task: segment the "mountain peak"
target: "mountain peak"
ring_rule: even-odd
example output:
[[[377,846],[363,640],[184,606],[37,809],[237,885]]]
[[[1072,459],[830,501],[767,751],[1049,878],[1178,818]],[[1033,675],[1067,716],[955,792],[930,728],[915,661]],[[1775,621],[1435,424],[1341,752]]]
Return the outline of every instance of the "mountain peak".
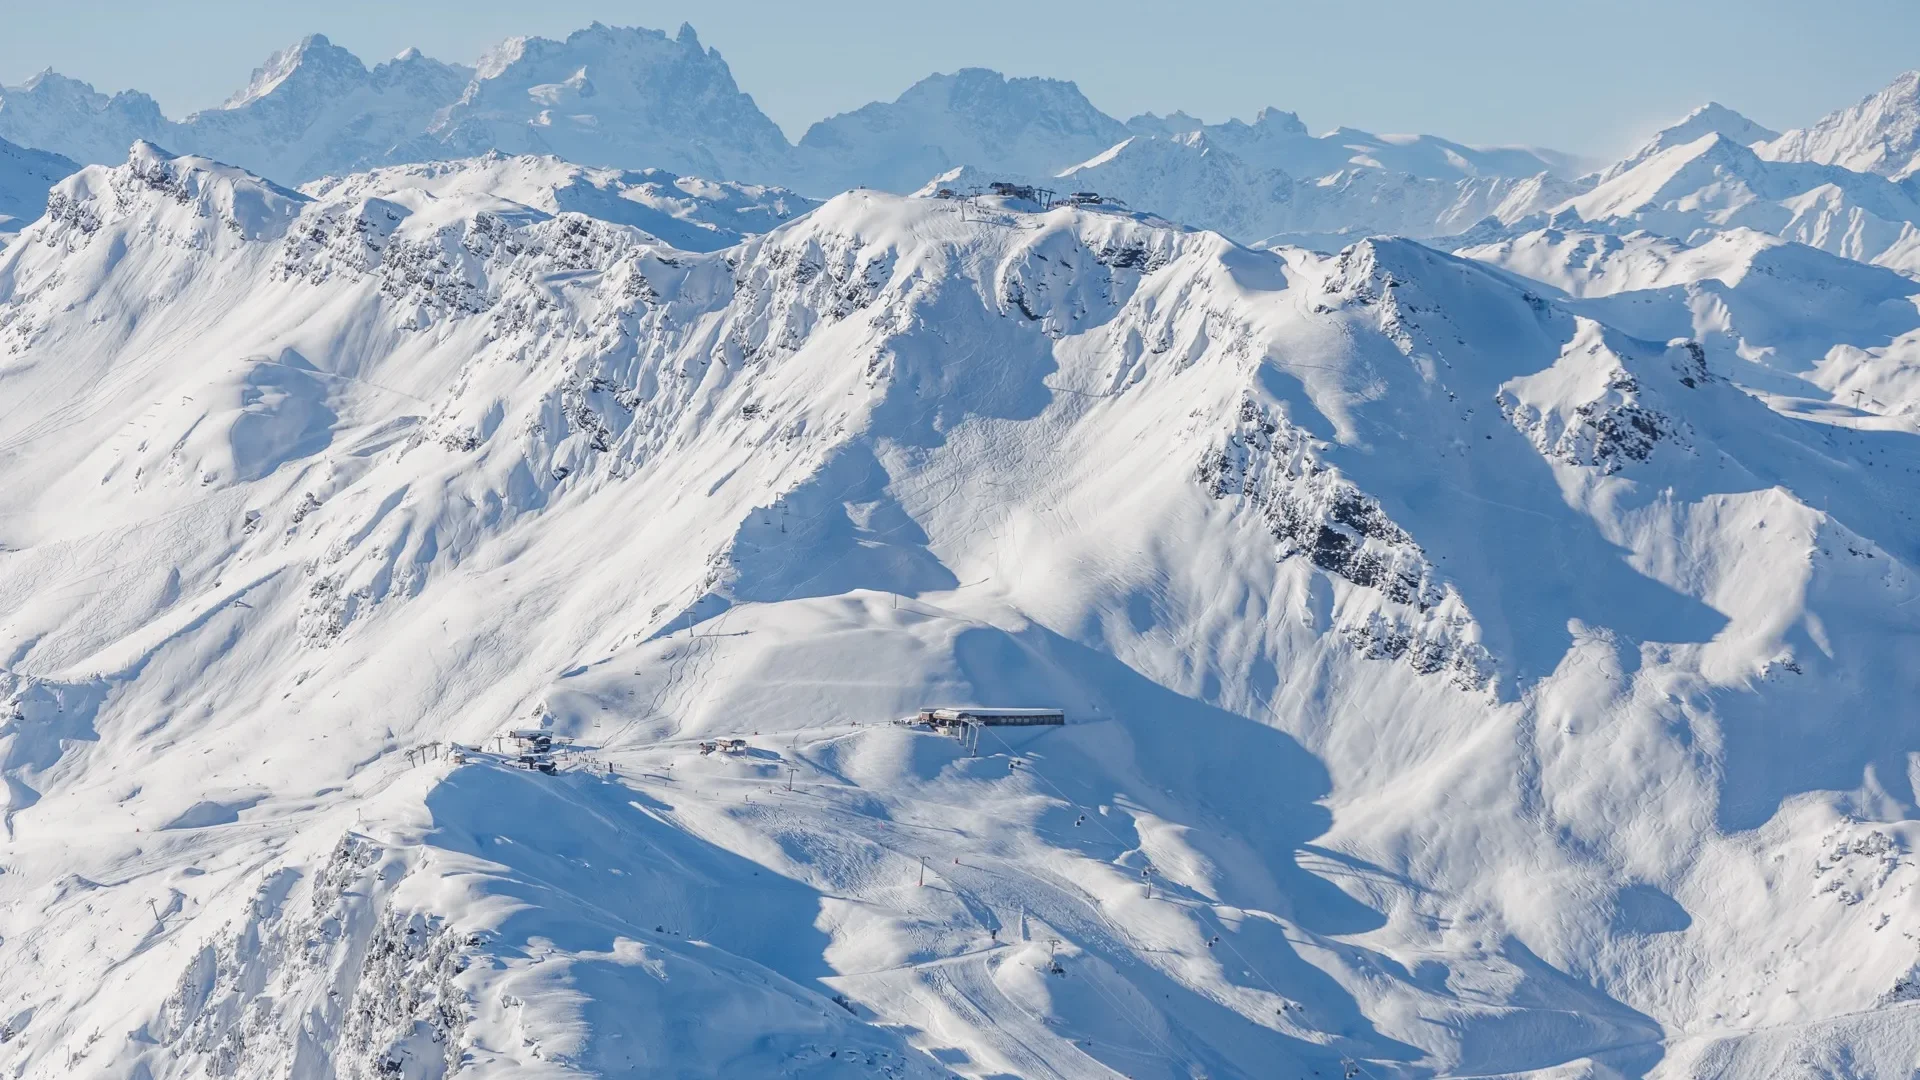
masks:
[[[1693,109],[1682,119],[1658,131],[1629,156],[1602,173],[1602,180],[1610,179],[1670,149],[1695,143],[1709,135],[1718,135],[1742,147],[1750,147],[1779,137],[1778,133],[1762,126],[1736,111],[1717,102],[1711,101]]]
[[[672,38],[660,30],[595,23],[560,40],[535,37],[512,38],[484,56],[463,95],[435,118],[423,136],[400,152],[429,157],[468,157],[496,148],[509,153],[553,154],[588,166],[653,166],[702,177],[765,179],[784,174],[791,148],[782,132],[738,86],[719,52],[703,48],[688,25]]]
[[[1127,129],[1138,134],[1151,135],[1172,135],[1202,129],[1205,125],[1203,121],[1181,110],[1177,110],[1164,116],[1152,113],[1137,114],[1124,122]]]
[[[1261,109],[1256,115],[1252,127],[1273,133],[1283,134],[1308,135],[1309,131],[1297,112],[1281,110],[1270,106]]]
[[[22,93],[46,97],[59,97],[77,100],[97,100],[103,105],[107,98],[87,82],[64,75],[49,66],[33,75],[22,84],[8,91],[9,96],[13,93]]]
[[[355,54],[330,42],[323,34],[309,34],[294,45],[276,52],[260,67],[254,70],[247,86],[218,107],[223,110],[237,109],[269,96],[284,85],[312,83],[316,91],[365,80],[367,69]]]
[[[1785,161],[1807,161],[1837,165],[1856,171],[1876,173],[1898,181],[1920,173],[1920,69],[1900,73],[1887,86],[1850,107],[1832,113],[1809,127],[1788,132],[1761,148],[1765,157]]]
[[[1083,161],[1128,137],[1128,128],[1093,105],[1074,82],[1042,77],[1010,77],[989,68],[970,67],[923,77],[891,102],[876,102],[813,124],[800,141],[816,192],[862,185],[903,192],[914,190],[932,177],[963,164],[989,172],[1033,176],[1050,175]]]

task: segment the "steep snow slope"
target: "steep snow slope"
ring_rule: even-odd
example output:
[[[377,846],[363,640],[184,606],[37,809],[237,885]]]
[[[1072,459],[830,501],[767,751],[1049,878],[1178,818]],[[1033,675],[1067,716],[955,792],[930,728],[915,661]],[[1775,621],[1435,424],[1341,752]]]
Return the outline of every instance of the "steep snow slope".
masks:
[[[673,37],[652,29],[610,27],[596,23],[559,41],[535,37],[510,39],[482,59],[471,85],[433,121],[424,136],[396,150],[394,161],[473,156],[487,152],[553,154],[585,165],[660,169],[715,178],[766,182],[785,176],[790,146],[782,133],[737,86],[718,50],[704,48],[688,24]]]
[[[39,217],[45,209],[49,190],[58,182],[79,169],[75,163],[56,154],[27,149],[0,139],[0,246],[23,226]]]
[[[292,182],[365,168],[388,159],[397,145],[419,136],[440,108],[457,99],[473,74],[471,70],[435,61],[412,49],[369,70],[350,52],[332,44],[322,35],[312,35],[293,47],[277,53],[252,75],[249,85],[217,109],[197,113],[185,121],[182,146],[265,175]]]
[[[896,192],[912,191],[937,174],[965,164],[994,173],[1049,175],[1127,138],[1125,127],[1093,106],[1072,82],[1042,78],[1010,78],[989,69],[967,68],[951,74],[937,74],[917,82],[892,102],[878,102],[814,123],[799,141],[799,168],[809,191],[829,193],[863,185]]]
[[[1791,131],[1761,146],[1761,155],[1772,160],[1814,162],[1839,166],[1856,171],[1876,173],[1899,181],[1920,173],[1920,71],[1910,71],[1897,78],[1889,86],[1848,108],[1834,112],[1808,128]]]
[[[1480,177],[1528,178],[1544,172],[1569,180],[1579,171],[1578,162],[1567,154],[1534,148],[1475,148],[1432,135],[1379,135],[1344,126],[1318,136],[1311,135],[1297,114],[1266,107],[1249,123],[1236,119],[1209,126],[1181,112],[1164,117],[1146,113],[1126,121],[1128,129],[1138,134],[1166,137],[1202,133],[1208,142],[1232,153],[1258,169],[1276,169],[1298,176],[1320,176],[1363,168],[1447,182]]]
[[[1912,1005],[1913,817],[1916,451],[1908,429],[1778,413],[1708,371],[1699,345],[1633,338],[1496,270],[1392,240],[1325,255],[1259,252],[1112,213],[959,215],[954,205],[856,192],[724,253],[675,252],[624,226],[429,189],[299,194],[142,146],[124,167],[82,171],[0,261],[0,618],[7,804],[0,948],[10,987],[0,1064],[19,1076],[706,1075],[1753,1075],[1784,1059],[1836,1062],[1835,1075],[1884,1076],[1913,1049]],[[935,700],[1064,706],[1076,723],[981,748],[882,723]],[[555,778],[411,749],[534,723],[592,750]],[[691,740],[725,734],[754,744],[738,759],[698,755]]]
[[[307,194],[333,201],[388,197],[403,192],[424,192],[436,198],[461,200],[470,207],[476,199],[491,198],[552,214],[573,213],[635,227],[672,246],[688,251],[711,251],[737,243],[750,234],[764,233],[818,204],[785,189],[674,176],[661,170],[627,171],[585,168],[550,157],[489,155],[476,159],[389,167],[310,183],[301,189]]]

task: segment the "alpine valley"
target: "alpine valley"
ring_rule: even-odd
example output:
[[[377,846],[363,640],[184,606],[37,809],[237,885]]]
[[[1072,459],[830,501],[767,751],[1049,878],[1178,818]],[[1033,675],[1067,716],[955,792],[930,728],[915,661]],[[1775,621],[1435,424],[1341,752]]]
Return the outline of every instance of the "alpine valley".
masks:
[[[1708,104],[1618,162],[1306,124],[1275,108],[1247,121],[1105,114],[1068,82],[963,69],[786,137],[696,35],[594,25],[562,40],[511,39],[468,66],[409,52],[373,67],[317,35],[272,56],[226,104],[182,118],[48,71],[0,96],[0,1075],[21,1080],[793,1077],[1879,1080],[1920,1069],[1920,76],[1784,134]],[[1045,710],[1064,724],[914,723],[935,706]]]

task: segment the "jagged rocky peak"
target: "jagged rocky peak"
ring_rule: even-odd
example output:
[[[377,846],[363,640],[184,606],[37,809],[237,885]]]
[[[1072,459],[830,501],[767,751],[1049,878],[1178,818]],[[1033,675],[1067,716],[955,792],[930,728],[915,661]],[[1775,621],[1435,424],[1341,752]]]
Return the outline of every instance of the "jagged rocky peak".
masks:
[[[1308,136],[1308,129],[1297,113],[1269,106],[1261,108],[1251,123],[1234,118],[1217,125],[1211,125],[1180,110],[1163,116],[1150,113],[1137,114],[1125,123],[1129,130],[1142,135],[1172,136],[1204,131],[1223,132],[1256,132],[1301,136]]]
[[[1244,130],[1269,135],[1305,136],[1310,133],[1297,112],[1282,110],[1270,106],[1260,109],[1251,125],[1233,118],[1220,126],[1226,130]]]
[[[1760,149],[1765,157],[1785,161],[1807,161],[1838,165],[1852,170],[1877,173],[1899,181],[1920,173],[1920,70],[1904,72],[1883,89],[1848,108],[1831,113],[1810,127],[1789,131]]]
[[[1095,107],[1072,81],[1041,77],[1008,77],[999,72],[982,68],[964,68],[950,75],[933,74],[902,93],[898,104],[942,108],[957,116],[968,117],[983,128],[1041,126],[1066,134],[1082,133],[1103,139],[1117,133],[1118,123]]]
[[[383,91],[410,90],[422,93],[416,112],[429,113],[455,98],[473,74],[473,69],[436,60],[413,47],[369,70],[353,52],[334,44],[322,34],[313,34],[274,54],[251,75],[248,85],[219,106],[219,110],[237,110],[270,98],[292,99],[297,107],[322,110],[334,103],[329,96],[353,93],[369,86]]]
[[[1136,134],[1165,136],[1198,130],[1206,126],[1203,121],[1181,110],[1177,110],[1164,116],[1152,113],[1141,113],[1130,118],[1124,123],[1128,130]]]
[[[369,72],[355,54],[330,42],[324,35],[312,33],[291,47],[274,52],[261,67],[255,69],[246,87],[237,92],[221,105],[221,109],[237,109],[266,97],[291,81],[297,80],[303,87],[321,91],[357,85],[365,81]]]
[[[738,86],[720,52],[703,46],[689,25],[671,37],[659,30],[594,24],[559,41],[536,37],[511,38],[485,55],[464,94],[435,120],[423,139],[397,150],[393,160],[472,156],[496,149],[509,153],[551,153],[581,164],[627,168],[658,167],[682,174],[763,180],[785,174],[791,149],[783,133]]]
[[[22,146],[58,153],[77,162],[109,164],[124,160],[128,146],[137,138],[167,139],[175,127],[164,117],[157,102],[146,94],[129,90],[107,95],[96,90],[91,84],[48,70],[36,75],[20,86],[0,88],[0,137]]]
[[[441,108],[459,95],[471,76],[470,70],[429,59],[414,50],[370,70],[354,54],[317,34],[274,54],[254,74],[247,87],[218,108],[196,113],[183,123],[175,145],[247,168],[286,183],[362,169],[387,159],[396,145],[417,137]]]
[[[424,98],[437,108],[456,98],[475,74],[471,66],[444,62],[427,56],[417,48],[409,47],[390,60],[377,64],[369,73],[369,82],[377,87],[385,88],[406,86],[424,90]]]

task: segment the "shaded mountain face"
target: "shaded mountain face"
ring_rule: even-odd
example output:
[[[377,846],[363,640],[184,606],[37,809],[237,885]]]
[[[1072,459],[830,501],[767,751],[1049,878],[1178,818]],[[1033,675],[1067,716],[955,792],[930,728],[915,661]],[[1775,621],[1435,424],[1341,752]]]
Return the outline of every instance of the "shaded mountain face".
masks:
[[[316,34],[270,58],[253,76],[247,87],[217,109],[196,113],[185,122],[180,145],[256,172],[293,181],[363,169],[387,160],[396,146],[424,130],[444,103],[455,98],[471,79],[471,70],[441,63],[412,50],[369,70],[352,54]]]
[[[966,164],[994,173],[1050,175],[1126,139],[1126,127],[1093,106],[1073,83],[1041,78],[1007,78],[997,72],[970,67],[950,75],[934,75],[913,85],[892,103],[877,103],[815,123],[799,142],[800,165],[815,191],[836,191],[862,185],[900,193],[914,190],[938,173]]]
[[[0,244],[43,213],[46,207],[48,192],[58,182],[78,170],[79,166],[60,155],[24,148],[0,139]]]
[[[1644,244],[1587,258],[1566,234],[1460,259],[1402,239],[1365,239],[1334,253],[1253,250],[1141,214],[850,193],[714,252],[685,251],[599,207],[628,203],[682,222],[779,201],[769,193],[513,158],[391,169],[292,191],[214,161],[138,146],[128,161],[68,177],[0,265],[0,679],[7,869],[0,882],[0,960],[24,988],[0,1062],[23,1075],[449,1075],[1149,1076],[1334,1074],[1767,1075],[1809,1055],[1844,1055],[1871,1076],[1905,1053],[1912,954],[1884,936],[1914,886],[1913,745],[1917,451],[1901,415],[1767,393],[1738,362],[1794,376],[1855,350],[1894,365],[1902,277],[1766,238],[1700,257]],[[1062,707],[1067,726],[982,732],[980,749],[893,720],[952,702]],[[553,776],[518,767],[501,734],[533,726],[580,747]],[[1573,287],[1632,265],[1635,289]],[[1519,276],[1552,264],[1564,288]]]
[[[123,91],[110,96],[96,92],[92,86],[48,70],[16,87],[0,87],[0,137],[25,147],[56,153],[80,163],[117,163],[125,160],[128,148],[136,140],[176,143],[177,126],[165,118],[154,99],[134,91]]]

